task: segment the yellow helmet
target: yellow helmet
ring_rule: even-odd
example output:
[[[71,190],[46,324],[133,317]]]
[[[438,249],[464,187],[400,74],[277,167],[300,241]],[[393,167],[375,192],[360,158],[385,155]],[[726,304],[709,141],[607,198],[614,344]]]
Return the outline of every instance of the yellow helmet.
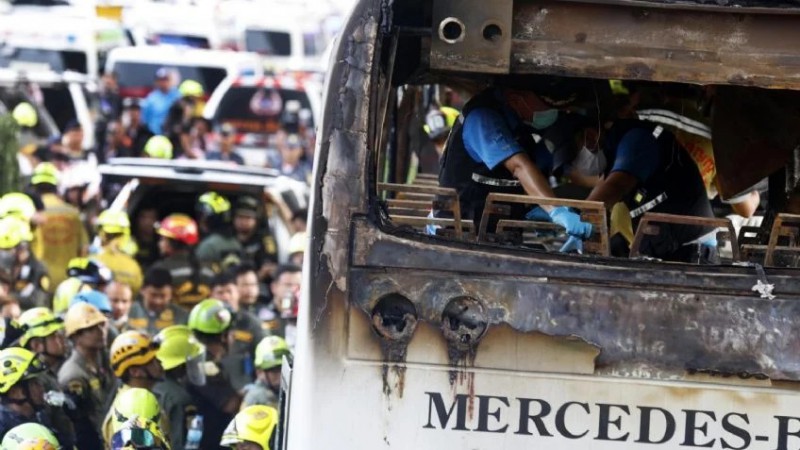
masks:
[[[130,231],[130,222],[128,214],[124,211],[106,210],[99,214],[96,223],[98,230],[110,234],[123,234]]]
[[[19,126],[24,127],[34,127],[38,122],[38,114],[35,108],[29,102],[21,102],[14,107],[12,111],[12,116]]]
[[[18,323],[23,333],[20,339],[20,343],[24,348],[31,339],[39,337],[43,338],[64,329],[64,324],[62,319],[55,316],[49,308],[43,307],[35,307],[23,312],[18,319]]]
[[[256,347],[254,360],[256,368],[266,370],[273,369],[282,365],[283,356],[287,356],[291,358],[292,354],[290,349],[284,339],[278,336],[266,336],[260,341]]]
[[[159,423],[161,410],[157,399],[154,394],[146,389],[140,388],[128,388],[118,394],[114,401],[113,410],[112,430],[116,432],[129,420],[137,417],[151,421],[154,423]]]
[[[53,301],[53,312],[56,314],[62,314],[68,309],[72,299],[79,293],[92,290],[91,286],[90,286],[83,281],[75,277],[70,277],[60,283],[56,289]]]
[[[79,331],[91,328],[95,326],[105,324],[108,319],[94,306],[85,302],[78,302],[69,307],[64,320],[66,336],[70,337]]]
[[[30,229],[30,225],[26,222],[14,216],[10,216],[0,219],[0,249],[10,250],[16,247],[22,243],[32,241],[33,235]]]
[[[270,443],[278,418],[278,413],[276,409],[272,407],[263,405],[254,405],[245,408],[238,413],[230,423],[223,433],[220,445],[225,446],[233,446],[240,443],[246,442],[250,442],[261,446],[262,450],[271,450]]]
[[[142,366],[147,364],[153,360],[156,356],[158,346],[153,343],[148,335],[139,331],[127,331],[118,335],[114,340],[110,349],[110,362],[115,376],[121,378],[128,368],[132,366]]]
[[[202,97],[204,94],[204,89],[202,85],[198,82],[194,80],[188,79],[180,84],[178,89],[180,93],[183,97]]]
[[[213,192],[207,192],[201,195],[198,200],[198,208],[199,212],[205,215],[218,215],[228,213],[231,209],[231,205],[228,199],[218,193],[211,191]]]
[[[35,354],[26,349],[15,347],[10,347],[0,351],[0,394],[7,394],[10,389],[19,382],[35,378],[45,370],[43,365],[36,356]]]
[[[194,337],[190,328],[184,325],[174,325],[163,329],[156,335],[154,339],[158,344],[157,356],[165,370],[170,370],[179,366],[185,363],[190,359],[195,358],[201,355],[205,352],[205,347]]]
[[[151,158],[162,159],[172,159],[173,153],[173,144],[167,137],[160,135],[150,137],[144,146],[144,153]]]
[[[43,184],[49,184],[57,186],[60,178],[60,172],[54,164],[49,162],[41,162],[34,168],[31,179],[31,183],[34,185]]]
[[[53,432],[41,424],[33,422],[28,422],[17,426],[8,431],[4,437],[0,446],[1,450],[19,450],[23,449],[36,450],[55,450],[61,447]]]
[[[12,215],[28,222],[32,219],[36,212],[36,207],[32,199],[26,194],[19,192],[11,192],[0,198],[0,217],[3,217]]]

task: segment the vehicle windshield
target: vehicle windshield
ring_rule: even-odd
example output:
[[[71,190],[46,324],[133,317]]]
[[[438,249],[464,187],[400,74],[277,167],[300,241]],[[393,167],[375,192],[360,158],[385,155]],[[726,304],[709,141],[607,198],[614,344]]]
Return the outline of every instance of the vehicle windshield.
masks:
[[[71,121],[77,119],[75,107],[72,96],[66,84],[59,84],[40,88],[44,98],[44,105],[53,118],[59,130],[64,130],[65,126]]]
[[[274,31],[258,29],[249,29],[245,31],[245,50],[269,56],[291,56],[291,37],[289,33],[285,32]]]
[[[227,74],[226,69],[219,67],[203,66],[173,65],[138,62],[130,62],[118,61],[113,65],[113,70],[117,75],[120,88],[140,88],[144,87],[149,88],[153,85],[155,74],[159,68],[166,67],[177,71],[181,80],[185,80],[189,79],[197,81],[203,86],[206,93],[211,93],[217,87]]]
[[[154,43],[164,45],[172,45],[203,49],[210,49],[211,45],[207,37],[187,35],[163,33],[159,33],[153,37]]]
[[[5,48],[0,54],[0,67],[9,68],[15,68],[31,70],[35,69],[42,70],[49,70],[60,73],[68,70],[88,74],[87,53],[78,51],[65,51],[34,48],[16,47],[14,48]]]
[[[233,86],[226,93],[221,100],[213,119],[217,123],[230,123],[241,133],[269,134],[277,132],[290,114],[295,113],[302,117],[306,121],[305,125],[312,129],[314,125],[312,115],[304,113],[311,110],[310,102],[307,93],[303,91],[283,89],[268,89],[251,86]]]
[[[37,89],[34,85],[23,85],[23,90],[16,87],[0,87],[0,111],[3,105],[7,111],[10,111],[21,102],[35,104],[33,92]],[[43,112],[39,110],[40,120],[38,120],[36,126],[32,129],[35,135],[39,140],[44,140],[58,135],[59,130],[53,128],[53,122],[47,118],[41,117]]]

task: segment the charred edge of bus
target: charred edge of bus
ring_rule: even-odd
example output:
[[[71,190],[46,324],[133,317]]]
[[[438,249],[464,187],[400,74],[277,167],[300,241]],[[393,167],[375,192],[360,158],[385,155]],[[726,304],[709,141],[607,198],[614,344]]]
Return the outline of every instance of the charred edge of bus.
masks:
[[[384,360],[382,367],[383,393],[388,396],[392,394],[391,384],[389,380],[390,369],[398,381],[396,387],[398,396],[402,399],[406,367],[402,364],[405,362],[408,345],[412,338],[418,324],[418,315],[415,305],[403,295],[395,293],[390,293],[381,297],[372,309],[371,314],[371,321],[372,329],[378,337]]]
[[[459,374],[474,362],[478,344],[488,329],[489,320],[486,306],[475,298],[467,296],[460,296],[452,299],[448,302],[442,313],[441,322],[442,333],[447,342],[449,362],[454,369],[450,371],[450,384],[453,385],[456,381]]]

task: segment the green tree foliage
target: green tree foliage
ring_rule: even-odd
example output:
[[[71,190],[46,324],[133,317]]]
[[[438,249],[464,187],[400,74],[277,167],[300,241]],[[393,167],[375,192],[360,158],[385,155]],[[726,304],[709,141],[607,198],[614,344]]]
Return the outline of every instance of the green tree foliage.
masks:
[[[17,159],[17,155],[19,148],[18,134],[19,128],[16,122],[9,114],[0,116],[0,195],[21,189],[20,182],[19,165]]]

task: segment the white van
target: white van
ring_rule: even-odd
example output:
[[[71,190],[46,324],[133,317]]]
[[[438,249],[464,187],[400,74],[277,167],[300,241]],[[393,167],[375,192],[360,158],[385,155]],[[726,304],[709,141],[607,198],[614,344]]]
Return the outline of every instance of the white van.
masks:
[[[60,73],[67,71],[82,73],[94,78],[98,77],[109,50],[129,45],[125,31],[118,22],[93,16],[60,15],[45,11],[31,9],[18,11],[8,15],[0,16],[0,67],[25,70],[29,72],[38,71],[51,71]]]
[[[210,95],[227,76],[257,76],[264,72],[257,54],[227,51],[204,50],[172,46],[137,46],[117,49],[109,53],[105,72],[116,73],[121,96],[143,98],[152,90],[156,71],[162,67],[174,68],[178,73],[181,80],[192,79],[203,85],[206,95]]]
[[[136,36],[142,36],[149,45],[173,45],[204,49],[219,49],[223,47],[223,41],[218,30],[216,13],[214,9],[208,5],[192,5],[145,1],[137,3],[123,12],[123,23]]]
[[[216,126],[227,123],[233,126],[237,133],[236,146],[238,151],[244,158],[247,165],[260,166],[273,166],[277,160],[277,152],[273,144],[273,137],[282,127],[288,113],[297,114],[307,130],[314,130],[318,124],[322,100],[322,85],[315,77],[291,75],[278,76],[230,77],[225,79],[210,98],[205,107],[204,116]]]
[[[51,71],[45,72],[29,72],[11,69],[0,69],[0,90],[18,91],[24,93],[28,101],[32,101],[40,112],[40,121],[46,121],[50,135],[61,133],[69,122],[76,121],[81,124],[84,131],[83,148],[93,148],[95,141],[93,110],[93,100],[96,95],[96,84],[85,75],[73,72],[56,73]],[[43,115],[40,110],[46,110],[49,114]],[[8,104],[9,109],[16,106]],[[53,129],[53,124],[57,130]]]

